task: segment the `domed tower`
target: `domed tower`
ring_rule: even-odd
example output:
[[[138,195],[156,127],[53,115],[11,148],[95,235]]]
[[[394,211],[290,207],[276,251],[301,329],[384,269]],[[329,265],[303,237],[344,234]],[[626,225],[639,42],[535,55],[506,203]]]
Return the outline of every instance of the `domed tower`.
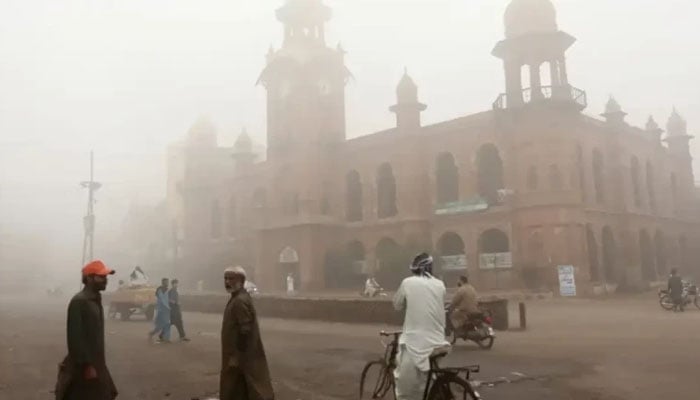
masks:
[[[200,116],[193,124],[188,131],[186,141],[188,146],[199,147],[217,147],[217,134],[216,129],[212,122],[206,117]]]
[[[397,125],[398,131],[405,132],[415,131],[421,126],[420,113],[426,109],[426,105],[418,101],[418,89],[413,79],[408,74],[406,69],[403,76],[399,82],[396,90],[397,100],[397,104],[390,107],[390,111],[396,114]]]
[[[253,164],[255,157],[253,150],[253,143],[245,128],[244,127],[234,144],[232,155],[236,164],[237,170],[245,168]]]
[[[494,104],[494,108],[499,109],[520,107],[530,103],[539,103],[544,100],[574,106],[580,110],[587,106],[585,92],[571,87],[568,80],[565,53],[576,39],[572,36],[558,29],[555,8],[550,0],[512,0],[506,10],[504,18],[505,30],[505,38],[496,45],[492,54],[503,60],[505,71],[506,93],[500,96]],[[549,71],[544,71],[549,74],[550,85],[542,86],[542,73],[545,66],[549,66]],[[529,82],[522,82],[521,71],[526,65],[529,69]]]
[[[278,50],[270,49],[267,56],[267,64],[260,77],[258,82],[263,84],[267,91],[267,142],[269,159],[296,152],[311,145],[323,145],[341,142],[345,139],[345,106],[344,87],[350,75],[344,64],[344,51],[340,46],[334,49],[327,46],[325,40],[325,24],[331,19],[331,10],[319,0],[287,0],[284,6],[276,11],[277,18],[284,26],[283,46]]]
[[[680,156],[691,158],[689,147],[689,141],[694,138],[687,133],[687,123],[677,111],[675,107],[667,123],[667,136],[665,140],[668,144],[669,150],[674,154]]]
[[[604,117],[607,123],[613,125],[618,126],[624,124],[624,120],[627,115],[627,113],[623,111],[621,106],[614,97],[611,96],[606,104],[605,108],[605,112],[600,115]]]

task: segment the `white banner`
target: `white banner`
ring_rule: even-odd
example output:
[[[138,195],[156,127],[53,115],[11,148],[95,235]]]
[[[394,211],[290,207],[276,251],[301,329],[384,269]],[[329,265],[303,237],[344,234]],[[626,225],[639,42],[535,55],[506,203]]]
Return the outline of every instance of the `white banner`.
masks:
[[[460,255],[441,256],[442,264],[442,271],[449,271],[466,270],[468,266],[467,262],[467,258],[465,254],[458,254]]]
[[[510,252],[506,252],[502,253],[486,253],[480,254],[480,269],[505,269],[512,268],[512,260]]]
[[[568,297],[572,296],[576,296],[575,269],[572,265],[560,265],[558,267],[558,271],[560,290],[560,295]]]

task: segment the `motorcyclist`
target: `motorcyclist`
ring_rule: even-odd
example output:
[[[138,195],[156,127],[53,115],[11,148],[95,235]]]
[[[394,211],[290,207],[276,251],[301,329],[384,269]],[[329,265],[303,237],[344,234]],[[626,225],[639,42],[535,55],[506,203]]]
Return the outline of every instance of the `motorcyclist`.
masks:
[[[380,290],[381,292],[381,287],[373,276],[369,276],[366,281],[364,290],[363,295],[366,297],[374,297],[379,294]]]
[[[446,290],[443,282],[432,275],[433,258],[428,253],[422,253],[415,257],[410,267],[412,276],[403,280],[394,298],[394,307],[400,311],[405,309],[405,317],[402,334],[399,339],[399,348],[394,376],[396,380],[395,391],[397,400],[421,400],[427,383],[430,366],[430,356],[434,354],[449,351],[449,345],[445,339],[445,321],[444,302]]]
[[[684,297],[683,293],[684,291],[684,287],[682,279],[678,274],[675,268],[671,270],[671,274],[668,280],[668,291],[673,301],[674,305],[674,311],[684,311]]]
[[[470,284],[467,276],[460,276],[458,284],[458,289],[453,296],[450,306],[450,317],[453,328],[458,332],[465,327],[471,318],[476,318],[482,315],[478,306],[478,297],[475,288]]]

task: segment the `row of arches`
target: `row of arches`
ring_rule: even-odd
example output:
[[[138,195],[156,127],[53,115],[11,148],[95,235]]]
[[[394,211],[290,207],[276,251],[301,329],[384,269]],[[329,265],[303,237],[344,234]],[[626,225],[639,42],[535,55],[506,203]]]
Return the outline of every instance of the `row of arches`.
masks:
[[[489,143],[481,146],[477,152],[476,160],[478,193],[490,204],[497,204],[499,190],[504,189],[504,173],[503,162],[498,149],[495,145]],[[459,201],[460,186],[459,169],[451,152],[444,152],[437,155],[435,159],[435,195],[437,204],[443,204]],[[398,215],[397,198],[397,183],[392,166],[388,163],[383,163],[378,167],[376,175],[377,199],[377,217],[381,219]],[[358,170],[352,170],[346,174],[346,219],[351,222],[355,222],[364,220],[363,197],[363,182]]]
[[[402,245],[392,238],[384,237],[377,242],[372,255],[368,254],[362,241],[356,240],[348,242],[343,250],[345,261],[335,265],[327,265],[326,277],[331,286],[355,286],[359,283],[368,275],[375,275],[380,283],[385,287],[391,289],[397,287],[403,278],[409,275],[408,266],[412,257],[418,252],[425,249],[410,243]],[[478,239],[477,247],[478,255],[510,252],[510,240],[506,233],[498,229],[490,229],[481,233]],[[462,259],[466,260],[467,253],[465,244],[460,235],[454,232],[446,232],[437,241],[434,248],[439,269],[441,257],[463,256]],[[369,260],[376,260],[376,265],[368,265]],[[330,257],[337,261],[339,257]]]
[[[633,155],[630,159],[629,176],[633,203],[636,208],[641,208],[646,204],[650,212],[656,212],[658,208],[656,191],[657,185],[657,181],[653,164],[648,159],[642,168],[638,157]],[[595,201],[600,204],[605,204],[607,195],[606,184],[604,180],[606,173],[606,167],[603,154],[598,148],[592,150],[592,174],[595,198]],[[676,174],[672,172],[669,176],[669,187],[671,198],[671,205],[675,214],[677,203],[677,179]],[[585,198],[585,175],[583,165],[583,158],[581,146],[577,147],[577,158],[579,165],[579,178],[581,187],[581,191]],[[642,173],[644,173],[644,187],[642,187]]]
[[[639,263],[639,277],[646,282],[651,282],[663,278],[668,274],[669,256],[669,250],[670,246],[677,250],[679,265],[684,267],[687,260],[687,240],[685,235],[680,235],[676,243],[670,242],[664,233],[659,228],[652,235],[647,229],[640,229],[637,234],[636,248],[638,249]],[[612,229],[608,226],[603,227],[601,234],[601,252],[592,226],[586,225],[586,236],[591,282],[626,283],[625,260],[619,258],[618,244]],[[626,259],[632,256],[628,253]]]

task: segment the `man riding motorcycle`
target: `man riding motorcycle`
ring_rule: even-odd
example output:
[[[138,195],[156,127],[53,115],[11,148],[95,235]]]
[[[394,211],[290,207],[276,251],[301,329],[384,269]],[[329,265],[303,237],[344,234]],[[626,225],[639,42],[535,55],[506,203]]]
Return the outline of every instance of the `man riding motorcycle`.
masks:
[[[371,277],[368,277],[365,283],[365,287],[364,289],[363,296],[368,297],[374,297],[378,295],[382,289],[374,277],[370,276]]]
[[[466,326],[470,319],[480,317],[481,315],[478,305],[477,293],[474,287],[470,284],[467,276],[461,276],[458,283],[458,289],[453,296],[450,306],[449,313],[453,328],[454,329],[459,332]]]

